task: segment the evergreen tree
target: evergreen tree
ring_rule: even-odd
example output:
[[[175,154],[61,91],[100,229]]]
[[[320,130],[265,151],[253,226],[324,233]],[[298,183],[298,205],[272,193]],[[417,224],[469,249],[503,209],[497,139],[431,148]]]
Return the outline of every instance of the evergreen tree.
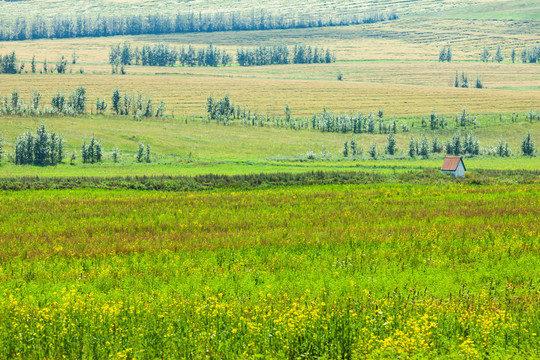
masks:
[[[287,123],[290,123],[291,119],[292,111],[288,104],[286,104],[285,107],[284,111],[285,115],[285,119]]]
[[[431,152],[434,153],[439,153],[441,152],[443,147],[441,143],[439,141],[437,136],[435,136],[432,141]]]
[[[34,138],[33,134],[29,131],[18,136],[15,145],[15,164],[20,165],[33,164]]]
[[[160,101],[160,102],[158,105],[155,116],[157,117],[161,117],[163,116],[166,109],[165,103],[162,101]],[[150,98],[147,103],[145,114],[147,114],[151,113],[151,109]],[[146,115],[144,116],[148,116],[150,115]]]
[[[113,91],[113,96],[112,94],[111,102],[112,110],[117,114],[119,114],[120,110],[120,104],[121,96],[120,92],[116,87]]]
[[[86,140],[83,140],[83,142],[81,148],[81,154],[83,161],[83,163],[87,163],[89,162],[88,145],[86,144]],[[72,163],[74,159],[72,154]]]
[[[463,88],[468,88],[468,79],[467,75],[463,72],[462,71],[461,82],[460,86]]]
[[[496,52],[495,57],[494,55],[494,60],[499,63],[503,61],[504,59],[503,54],[502,56],[502,51],[500,46],[498,46]]]
[[[12,52],[8,54],[3,56],[4,57],[0,56],[0,73],[9,74],[14,74],[18,73],[17,60],[15,52]]]
[[[146,144],[145,158],[145,162],[148,163],[152,162],[151,161],[151,154],[150,145],[148,144]]]
[[[423,159],[425,159],[429,158],[429,143],[427,138],[425,134],[424,133],[420,144],[420,155],[421,155]]]
[[[516,50],[517,49],[513,48],[511,53],[511,57],[512,63],[515,63],[516,55]]]
[[[76,153],[77,152],[73,151],[70,158],[70,165],[74,165],[75,162],[77,157],[76,158]]]
[[[144,159],[144,145],[141,143],[139,143],[138,148],[137,154],[136,159],[137,157],[137,162],[142,163]]]
[[[32,58],[31,65],[31,71],[32,73],[36,73],[36,65],[35,54]]]
[[[58,93],[54,95],[51,101],[51,105],[54,111],[59,112],[63,112],[65,108],[66,104],[66,99],[64,94],[59,92]]]
[[[501,136],[496,146],[496,152],[498,156],[503,157],[508,157],[510,156],[510,152],[509,148],[508,143],[505,142],[502,136]]]
[[[374,142],[370,147],[368,152],[369,154],[372,158],[376,158],[377,154],[376,142],[375,144]]]
[[[103,151],[101,143],[98,139],[96,139],[94,133],[87,145],[86,140],[84,140],[81,149],[81,154],[83,159],[83,163],[92,163],[101,162],[103,155]]]
[[[453,137],[451,142],[452,146],[452,150],[451,154],[456,155],[461,155],[462,153],[462,151],[461,138],[459,133],[455,133]]]
[[[481,56],[480,58],[482,62],[487,62],[489,61],[491,56],[489,50],[485,47],[484,46],[482,53],[481,51]]]
[[[43,166],[47,164],[50,158],[51,147],[50,134],[46,131],[44,122],[36,130],[36,135],[34,143],[34,164],[37,165]]]
[[[523,154],[527,156],[532,156],[536,150],[535,147],[535,143],[531,138],[530,130],[522,141],[522,145],[521,146]]]
[[[349,153],[349,146],[347,140],[344,144],[343,152],[343,156],[346,157],[348,157]]]
[[[64,56],[60,56],[62,57],[57,61],[56,66],[56,70],[58,74],[63,74],[66,72],[67,68],[67,61]]]
[[[439,62],[451,62],[452,58],[452,53],[450,45],[446,46],[443,46],[440,51],[439,58]]]
[[[484,88],[484,86],[482,82],[478,76],[476,78],[475,87],[480,89]]]
[[[15,148],[15,163],[18,165],[27,165],[32,164],[41,166],[50,165],[54,165],[62,161],[63,159],[64,146],[62,136],[55,133],[47,131],[43,122],[36,130],[35,136],[31,131],[19,135],[16,141]]]
[[[22,102],[20,99],[19,92],[15,90],[15,91],[12,92],[11,99],[11,106],[12,112],[16,113],[21,105],[21,101]]]
[[[416,149],[417,145],[416,144],[416,140],[412,137],[411,137],[409,145],[409,148],[408,153],[411,158],[414,158],[416,155]]]
[[[80,114],[84,113],[84,112],[86,108],[86,99],[87,101],[86,92],[86,88],[81,86],[77,87],[72,93],[69,98],[68,106],[70,106],[76,113]]]
[[[463,142],[463,149],[464,153],[465,153],[473,155],[478,155],[479,153],[479,141],[477,137],[475,136],[470,132],[465,135]]]
[[[105,98],[101,99],[98,97],[96,101],[96,110],[98,114],[103,114],[103,113],[106,109],[108,105]]]
[[[36,90],[34,90],[32,96],[32,107],[37,110],[39,106],[39,101],[40,103],[41,97],[42,97],[40,92]]]
[[[396,141],[395,137],[393,133],[390,133],[387,140],[387,144],[386,151],[389,155],[393,155],[397,152],[397,148]]]
[[[354,138],[352,140],[351,138],[350,144],[352,156],[354,156],[358,155],[358,151],[357,144]]]
[[[116,145],[112,150],[112,158],[114,163],[117,163],[119,158],[120,152],[119,148]]]

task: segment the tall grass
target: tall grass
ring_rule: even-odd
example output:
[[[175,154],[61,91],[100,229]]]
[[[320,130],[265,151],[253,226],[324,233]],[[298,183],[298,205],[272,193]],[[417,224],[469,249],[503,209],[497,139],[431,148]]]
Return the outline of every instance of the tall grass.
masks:
[[[0,356],[26,358],[198,358],[202,357],[241,358],[261,356],[267,358],[307,358],[456,357],[473,358],[514,356],[536,357],[539,343],[538,275],[538,185],[485,186],[455,185],[433,186],[410,185],[308,186],[251,191],[227,190],[203,193],[191,193],[87,190],[10,192],[0,198],[0,260]]]

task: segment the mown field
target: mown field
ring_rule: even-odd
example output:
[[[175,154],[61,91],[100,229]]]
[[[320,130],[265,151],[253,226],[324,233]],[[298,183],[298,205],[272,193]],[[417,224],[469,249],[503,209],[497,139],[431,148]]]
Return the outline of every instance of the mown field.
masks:
[[[33,90],[41,91],[45,103],[49,103],[53,95],[60,91],[68,94],[78,86],[85,86],[90,97],[89,108],[97,97],[110,97],[114,88],[119,88],[122,92],[148,94],[155,101],[164,100],[168,109],[168,114],[180,116],[205,114],[205,103],[208,96],[221,97],[229,95],[234,103],[247,106],[252,109],[264,113],[281,114],[286,103],[292,108],[295,116],[309,117],[315,112],[321,112],[324,106],[333,111],[368,113],[383,108],[389,116],[405,116],[429,114],[434,108],[438,113],[449,114],[459,113],[465,106],[472,113],[499,113],[524,112],[537,109],[540,102],[540,91],[530,90],[519,91],[488,89],[464,89],[451,87],[370,83],[330,80],[267,79],[220,76],[174,75],[148,74],[148,76],[94,75],[72,75],[3,76],[0,85],[0,94],[9,97],[13,90],[20,91],[21,97],[29,102]],[[445,84],[455,78],[455,71],[450,70],[443,80]],[[335,66],[336,78],[339,71],[339,67]]]
[[[468,358],[503,357],[526,358],[537,357],[539,341],[538,284],[539,185],[483,186],[381,185],[320,186],[185,194],[89,190],[8,192],[0,198],[0,259],[0,328],[0,356],[20,358],[254,358],[376,358],[387,357]]]
[[[288,102],[298,116],[308,116],[326,106],[336,111],[368,111],[381,108],[394,115],[421,115],[434,109],[441,113],[456,113],[464,107],[475,113],[522,112],[537,108],[540,101],[540,80],[537,64],[520,64],[520,51],[539,42],[538,21],[533,17],[539,6],[533,2],[452,1],[392,2],[339,1],[333,4],[313,3],[304,10],[310,12],[317,8],[330,8],[334,11],[366,7],[394,8],[404,13],[400,19],[386,22],[340,27],[255,31],[239,31],[21,41],[0,43],[0,55],[14,50],[29,72],[31,56],[36,55],[37,71],[41,70],[43,61],[47,59],[50,69],[62,55],[70,60],[74,50],[78,56],[77,65],[68,64],[68,75],[49,75],[1,76],[0,94],[5,96],[16,90],[29,94],[34,90],[41,90],[46,100],[58,91],[68,91],[79,85],[88,87],[91,103],[99,96],[109,95],[114,87],[133,90],[165,100],[170,111],[177,115],[201,115],[206,96],[229,94],[235,102],[248,105],[256,110],[276,113]],[[235,54],[237,48],[284,43],[293,46],[299,43],[330,48],[335,51],[338,62],[334,64],[269,66],[245,68],[237,66],[213,68],[155,67],[126,66],[127,75],[110,75],[111,69],[108,60],[110,45],[126,42],[136,46],[163,42],[173,46],[187,45],[204,46],[212,44]],[[208,8],[209,2],[192,3],[172,1],[163,3],[128,1],[134,11],[148,6],[163,10],[172,6]],[[452,89],[456,71],[466,73],[471,83],[479,76],[486,89]],[[504,57],[502,64],[479,62],[481,50],[486,47],[493,53],[501,45]],[[452,45],[453,63],[438,63],[439,49],[445,45]],[[49,9],[66,6],[74,11],[97,4],[82,5],[75,2],[48,3]],[[233,4],[226,3],[229,8],[254,6],[250,1]],[[0,6],[31,6],[33,1],[14,4],[5,2]],[[517,50],[517,63],[513,64],[510,59],[511,49]],[[265,5],[271,8],[284,6],[279,0]],[[110,2],[105,9],[118,12]],[[336,80],[340,71],[344,75],[342,83]],[[300,9],[297,2],[288,2],[289,6]],[[515,18],[509,18],[510,14],[517,14]]]
[[[329,16],[347,14],[351,12],[368,13],[396,10],[403,14],[427,13],[456,8],[466,7],[476,3],[472,1],[444,2],[433,0],[426,0],[420,5],[414,3],[392,0],[376,1],[363,0],[327,1],[320,0],[310,1],[309,5],[300,1],[270,0],[262,4],[257,1],[247,1],[221,0],[218,8],[215,2],[207,0],[193,2],[185,0],[148,1],[134,0],[125,0],[119,3],[101,0],[89,3],[82,0],[72,0],[59,2],[54,0],[32,0],[18,3],[1,2],[0,7],[1,13],[6,15],[25,17],[41,16],[45,18],[55,16],[60,13],[67,16],[88,15],[136,15],[147,12],[158,13],[193,12],[213,13],[219,10],[224,11],[250,12],[262,9],[273,12],[286,14],[294,18],[310,17],[322,15]]]

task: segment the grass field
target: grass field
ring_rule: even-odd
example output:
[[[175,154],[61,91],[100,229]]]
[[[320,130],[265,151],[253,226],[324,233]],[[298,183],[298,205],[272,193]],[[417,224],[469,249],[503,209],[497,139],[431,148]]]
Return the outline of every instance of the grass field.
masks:
[[[103,358],[198,358],[206,356],[220,358],[296,358],[300,357],[355,358],[405,357],[480,358],[490,356],[529,358],[538,356],[538,272],[538,185],[489,187],[372,185],[368,186],[324,186],[240,192],[227,191],[197,194],[91,191],[12,192],[0,198],[1,217],[0,318],[0,349],[3,357],[36,358]]]
[[[415,125],[410,132],[395,134],[399,153],[396,158],[390,158],[384,155],[388,134],[355,134],[324,133],[314,130],[294,130],[278,128],[245,126],[236,123],[226,126],[195,120],[183,121],[167,119],[146,119],[140,122],[127,118],[115,117],[45,118],[47,127],[61,133],[66,140],[67,157],[63,164],[51,167],[17,166],[4,160],[0,170],[0,177],[21,176],[117,176],[140,175],[195,175],[213,173],[233,175],[237,174],[283,172],[302,172],[308,170],[369,170],[379,172],[405,171],[440,168],[442,154],[431,155],[432,159],[409,159],[407,153],[411,137],[420,138],[424,132],[430,140],[437,135],[442,143],[458,132],[472,131],[479,137],[482,148],[493,147],[502,136],[508,142],[513,153],[519,156],[522,138],[530,130],[534,140],[538,139],[540,123],[537,119],[531,123],[524,120],[524,114],[513,124],[505,114],[502,124],[498,116],[484,115],[478,117],[478,129],[458,129],[450,118],[449,130],[431,130],[421,127],[419,118],[402,120]],[[465,160],[469,169],[496,169],[500,170],[521,169],[540,169],[540,158],[517,156],[506,158],[483,156]],[[12,154],[16,137],[28,129],[34,130],[43,120],[39,119],[13,117],[0,119],[0,129],[5,142],[4,152]],[[105,156],[103,164],[81,165],[80,148],[83,141],[90,138],[94,134],[103,142]],[[354,138],[365,153],[354,160],[344,158],[341,154],[344,142]],[[151,165],[136,163],[135,156],[139,142],[151,144],[153,156]],[[376,143],[380,155],[376,160],[370,158],[366,151],[372,143]],[[111,150],[116,145],[121,151],[118,164],[111,161]],[[72,151],[77,151],[76,165],[69,165],[69,158]],[[315,152],[315,160],[307,160],[307,151]]]

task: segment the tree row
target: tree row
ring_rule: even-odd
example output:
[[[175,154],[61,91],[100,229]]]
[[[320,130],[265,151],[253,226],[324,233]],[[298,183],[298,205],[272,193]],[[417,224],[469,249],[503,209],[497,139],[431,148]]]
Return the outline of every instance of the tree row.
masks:
[[[130,43],[112,45],[109,54],[109,61],[113,66],[128,65],[159,66],[173,66],[177,64],[184,66],[226,66],[232,63],[233,58],[226,50],[217,48],[211,44],[203,48],[196,48],[191,45],[187,46],[175,47],[162,43],[150,45],[145,45],[140,49],[136,47],[132,47]],[[260,46],[256,48],[237,48],[236,62],[242,66],[254,66],[280,64],[291,64],[332,63],[336,61],[335,54],[328,49],[308,46],[301,44],[295,45],[292,52],[286,44],[270,46]]]
[[[74,116],[87,113],[88,103],[88,99],[85,87],[80,86],[75,89],[68,95],[62,92],[57,92],[52,98],[49,106],[42,105],[42,94],[38,91],[33,91],[30,103],[27,105],[21,97],[19,91],[13,91],[10,98],[6,97],[0,97],[0,115],[36,116],[53,115],[61,114],[65,115]],[[119,89],[114,89],[110,101],[110,108],[115,115],[132,115],[136,120],[140,120],[145,117],[163,117],[166,110],[166,105],[161,100],[156,107],[149,96],[140,94],[132,95],[125,93],[121,93]],[[95,104],[97,114],[104,114],[109,105],[107,99],[98,97]]]
[[[65,141],[61,134],[47,130],[43,122],[37,128],[35,132],[29,131],[20,134],[15,141],[14,153],[8,153],[8,160],[13,162],[16,165],[25,165],[48,166],[62,163],[66,156]],[[93,135],[88,140],[84,139],[82,143],[80,155],[83,163],[88,164],[101,163],[104,159],[104,151],[101,141]],[[138,163],[144,162],[151,163],[151,149],[149,144],[139,143],[135,158]],[[116,145],[111,151],[111,158],[115,163],[119,161],[120,151]],[[3,144],[4,140],[0,132],[0,162],[4,155]],[[69,162],[73,165],[77,159],[77,151],[72,151]]]
[[[394,12],[389,13],[353,14],[334,16],[306,16],[297,19],[294,14],[277,14],[262,9],[258,11],[244,12],[235,12],[225,11],[209,13],[192,13],[131,15],[87,16],[70,17],[63,14],[47,18],[39,16],[32,18],[19,17],[8,18],[0,20],[0,41],[25,40],[34,39],[53,38],[98,37],[124,35],[157,34],[203,32],[281,29],[338,26],[343,26],[377,22],[397,19],[398,15]]]

